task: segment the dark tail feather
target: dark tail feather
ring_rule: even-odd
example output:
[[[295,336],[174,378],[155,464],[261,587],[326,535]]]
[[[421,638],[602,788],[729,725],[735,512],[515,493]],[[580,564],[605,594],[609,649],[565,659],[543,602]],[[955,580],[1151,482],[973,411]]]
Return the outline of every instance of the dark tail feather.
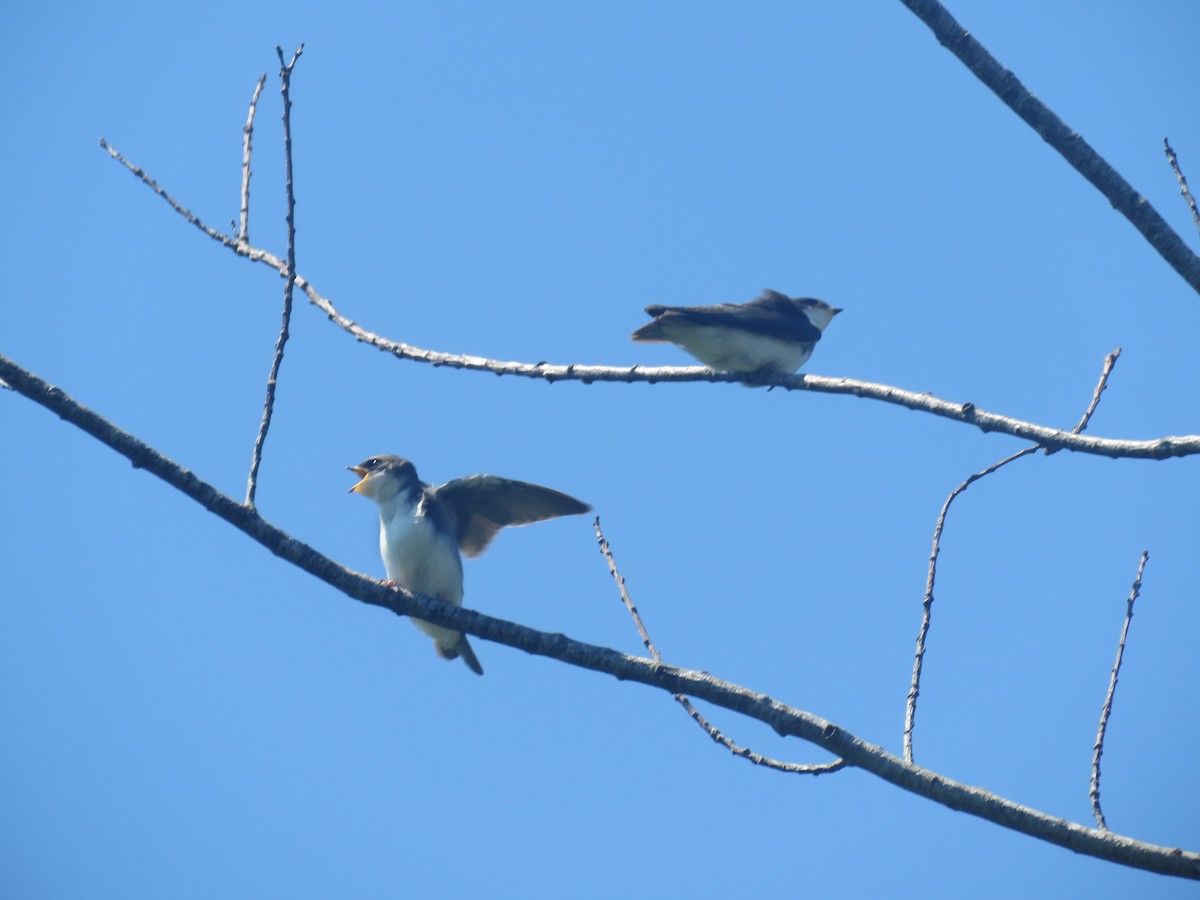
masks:
[[[472,671],[481,676],[485,673],[465,635],[463,635],[459,642],[458,649],[464,661]]]
[[[447,660],[452,660],[461,657],[471,670],[482,677],[484,671],[465,635],[461,635],[457,645],[452,648],[447,648],[435,642],[435,649],[440,657]]]
[[[638,342],[672,342],[671,338],[663,331],[660,317],[667,313],[676,313],[681,312],[686,313],[687,308],[673,307],[662,305],[652,305],[645,307],[645,312],[654,319],[631,333],[631,340]]]
[[[658,320],[654,320],[644,325],[633,332],[630,337],[632,341],[639,342],[667,342],[669,340],[662,330]]]

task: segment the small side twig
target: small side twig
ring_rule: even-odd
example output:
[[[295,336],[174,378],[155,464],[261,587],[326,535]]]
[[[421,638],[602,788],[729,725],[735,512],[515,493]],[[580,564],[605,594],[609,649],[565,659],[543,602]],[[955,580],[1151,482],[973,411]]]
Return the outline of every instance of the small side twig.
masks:
[[[1200,211],[1198,211],[1196,202],[1189,189],[1187,181],[1178,164],[1176,155],[1167,138],[1164,138],[1164,152],[1175,175],[1180,185],[1180,191],[1191,212],[1195,224],[1200,230]]]
[[[259,78],[251,99],[247,119],[243,129],[243,153],[240,212],[237,242],[245,244],[249,243],[248,225],[249,213],[249,190],[251,175],[251,156],[253,127],[257,104],[265,84],[266,75],[264,72]]]
[[[610,546],[602,531],[599,516],[595,516],[593,524],[594,530],[597,537],[600,551],[618,588],[620,596],[632,618],[644,645],[656,663],[662,663],[662,657],[649,634],[640,615],[628,591],[625,580],[620,573]]]
[[[1148,551],[1143,551],[1130,595],[1127,600],[1127,608],[1108,688],[1100,717],[1097,735],[1093,750],[1089,796],[1094,817],[1100,830],[1105,832],[1109,829],[1101,809],[1100,798],[1100,763],[1108,720],[1111,710],[1135,602],[1139,596],[1145,567],[1148,560]]]
[[[1080,420],[1071,431],[1072,434],[1081,434],[1088,426],[1097,408],[1103,393],[1107,387],[1107,382],[1122,352],[1122,348],[1117,347],[1106,356],[1102,366],[1102,370],[1088,407],[1085,411]],[[1045,452],[1048,456],[1062,448],[1047,448]]]
[[[948,511],[954,500],[976,481],[1021,458],[1037,451],[1038,446],[1034,445],[1021,450],[979,472],[973,474],[955,488],[944,502],[935,525],[924,596],[922,621],[917,638],[913,669],[907,700],[903,737],[903,751],[905,760],[911,763],[913,759],[912,737],[915,726],[915,716],[928,634],[930,627],[938,558],[940,554],[940,542]]]
[[[913,762],[912,738],[915,725],[915,712],[918,697],[928,634],[930,627],[938,558],[940,554],[940,542],[948,511],[953,501],[973,483],[1009,464],[1040,449],[1042,445],[1036,444],[1019,451],[979,472],[973,474],[953,490],[941,508],[935,527],[924,595],[922,621],[917,638],[910,688],[907,696],[903,740],[903,752],[906,762]],[[1122,351],[1119,347],[1106,356],[1090,403],[1080,420],[1072,430],[1072,434],[1080,434],[1085,430],[1100,401],[1110,375]],[[1054,448],[1046,448],[1047,456]]]
[[[252,460],[248,478],[245,506],[254,508],[258,472],[261,464],[262,451],[272,418],[277,382],[285,347],[289,337],[289,326],[296,280],[295,221],[294,212],[295,208],[290,121],[290,79],[293,69],[303,50],[301,43],[289,63],[284,62],[282,48],[276,47],[281,66],[281,91],[283,99],[283,123],[285,158],[285,180],[287,203],[286,221],[288,238],[287,265],[288,274],[285,285],[281,327],[277,340],[267,383],[263,413],[252,451]],[[249,146],[247,137],[247,155]]]
[[[695,722],[716,742],[726,747],[732,753],[755,764],[790,773],[819,775],[834,772],[845,767],[847,763],[841,758],[826,764],[803,764],[787,762],[764,756],[734,742],[708,721],[683,694],[675,693],[673,698],[681,704]],[[644,645],[651,654],[655,663],[662,663],[662,657],[652,640],[637,609],[628,592],[624,578],[620,573],[610,546],[603,534],[598,515],[593,524],[601,552],[617,585],[621,598],[632,618]]]
[[[176,212],[208,236],[236,252],[239,250],[238,242],[233,238],[218,231],[205,223],[183,206],[179,202],[157,183],[155,179],[141,167],[133,163],[125,157],[102,136],[98,143],[109,155],[150,188]]]

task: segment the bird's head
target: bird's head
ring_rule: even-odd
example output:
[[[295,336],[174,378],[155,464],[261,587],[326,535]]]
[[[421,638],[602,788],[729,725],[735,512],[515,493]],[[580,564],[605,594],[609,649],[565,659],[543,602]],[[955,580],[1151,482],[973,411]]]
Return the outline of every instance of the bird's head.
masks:
[[[418,481],[415,466],[409,461],[396,455],[382,455],[369,458],[358,464],[346,468],[361,479],[348,490],[381,502],[387,499]]]
[[[820,300],[813,298],[797,298],[790,301],[794,306],[805,314],[813,325],[823,332],[837,314],[844,311],[840,308],[834,307]]]

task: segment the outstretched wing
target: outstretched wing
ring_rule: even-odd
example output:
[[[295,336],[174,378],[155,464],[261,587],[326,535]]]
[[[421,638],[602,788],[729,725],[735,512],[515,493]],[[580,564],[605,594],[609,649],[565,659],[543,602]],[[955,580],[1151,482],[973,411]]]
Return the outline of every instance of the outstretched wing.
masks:
[[[475,475],[448,482],[435,489],[437,496],[454,511],[456,535],[461,552],[469,557],[477,556],[484,550],[502,527],[523,525],[562,516],[588,512],[591,507],[568,495],[545,487],[490,475]]]

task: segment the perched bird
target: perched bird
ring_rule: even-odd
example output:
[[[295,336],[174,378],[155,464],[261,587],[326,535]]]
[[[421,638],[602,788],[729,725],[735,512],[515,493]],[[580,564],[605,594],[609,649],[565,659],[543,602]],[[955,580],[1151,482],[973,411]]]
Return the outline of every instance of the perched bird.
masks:
[[[394,455],[382,455],[347,468],[362,479],[349,489],[377,502],[380,514],[380,549],[389,580],[404,588],[461,607],[463,595],[463,573],[460,552],[471,558],[480,555],[503,526],[525,524],[589,511],[591,507],[570,496],[541,486],[488,475],[472,475],[434,487],[420,481],[412,462]],[[471,669],[482,676],[483,670],[464,634],[414,618],[414,623],[434,640],[438,655],[449,660],[461,656]]]
[[[690,307],[651,305],[644,310],[654,319],[631,334],[634,342],[673,342],[711,368],[725,371],[794,373],[809,359],[824,330],[841,310],[813,298],[790,298],[781,293],[768,289],[749,303]]]

